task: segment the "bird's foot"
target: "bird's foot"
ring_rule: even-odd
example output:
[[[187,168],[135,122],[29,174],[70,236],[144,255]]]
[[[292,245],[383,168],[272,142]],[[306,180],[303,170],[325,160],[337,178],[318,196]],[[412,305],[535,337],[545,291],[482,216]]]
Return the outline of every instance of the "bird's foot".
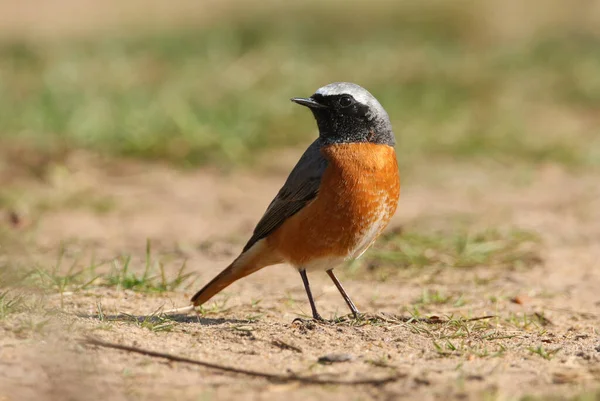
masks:
[[[372,315],[367,313],[350,313],[350,314],[338,317],[332,320],[331,323],[335,324],[352,325],[357,325],[357,324],[361,325],[374,320]]]
[[[312,317],[314,318],[306,319],[298,317],[293,320],[292,324],[300,325],[310,329],[314,328],[315,323],[316,324],[326,324],[331,322],[323,318],[319,315],[318,314],[314,316]]]

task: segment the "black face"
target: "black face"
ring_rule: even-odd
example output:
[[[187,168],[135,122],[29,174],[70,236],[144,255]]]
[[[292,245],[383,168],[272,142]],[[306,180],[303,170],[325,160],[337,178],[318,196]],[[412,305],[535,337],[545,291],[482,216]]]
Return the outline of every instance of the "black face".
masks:
[[[325,96],[318,94],[314,94],[311,98],[319,104],[327,107],[325,108],[315,110],[323,111],[327,110],[330,116],[337,115],[341,117],[352,117],[358,120],[367,120],[368,118],[367,114],[369,111],[369,107],[356,101],[352,95],[343,95]]]
[[[377,116],[377,110],[373,110],[367,105],[359,102],[351,94],[327,95],[316,93],[309,98],[294,98],[292,101],[310,108],[317,122],[321,138],[328,144],[337,143],[355,143],[368,142],[393,146],[395,142],[387,116]]]

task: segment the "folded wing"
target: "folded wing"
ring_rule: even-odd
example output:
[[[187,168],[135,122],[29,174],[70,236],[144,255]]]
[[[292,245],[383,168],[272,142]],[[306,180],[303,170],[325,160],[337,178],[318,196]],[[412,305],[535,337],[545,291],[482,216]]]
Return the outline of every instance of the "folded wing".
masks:
[[[275,230],[287,219],[299,211],[317,196],[323,174],[327,166],[327,161],[323,156],[320,151],[322,144],[320,139],[316,139],[308,148],[290,174],[285,183],[267,209],[265,213],[257,225],[252,236],[244,248],[244,252],[251,248],[255,243],[261,239],[266,237]]]

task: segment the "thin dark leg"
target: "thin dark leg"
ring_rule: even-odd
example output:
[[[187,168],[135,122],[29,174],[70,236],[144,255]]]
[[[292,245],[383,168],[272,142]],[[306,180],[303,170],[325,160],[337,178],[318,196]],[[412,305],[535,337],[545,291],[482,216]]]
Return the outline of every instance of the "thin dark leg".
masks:
[[[318,314],[316,307],[312,294],[309,283],[307,275],[306,270],[300,270],[300,274],[302,278],[312,311],[313,319],[321,321],[324,319]]]
[[[333,272],[333,269],[329,269],[331,270],[327,270],[327,273],[334,283],[349,307],[351,311],[355,318],[359,318],[359,312],[354,304],[350,298],[345,291],[342,285]]]

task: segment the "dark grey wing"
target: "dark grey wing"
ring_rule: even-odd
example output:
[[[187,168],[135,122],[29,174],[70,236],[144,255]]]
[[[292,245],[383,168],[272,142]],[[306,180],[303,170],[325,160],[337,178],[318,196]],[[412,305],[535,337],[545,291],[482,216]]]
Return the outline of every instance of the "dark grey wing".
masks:
[[[317,195],[323,173],[327,166],[327,161],[322,155],[320,151],[322,144],[321,140],[317,138],[309,147],[302,156],[290,174],[285,183],[267,209],[265,213],[257,225],[252,236],[244,248],[244,252],[254,245],[259,240],[266,237],[276,229],[287,219],[299,211]]]

